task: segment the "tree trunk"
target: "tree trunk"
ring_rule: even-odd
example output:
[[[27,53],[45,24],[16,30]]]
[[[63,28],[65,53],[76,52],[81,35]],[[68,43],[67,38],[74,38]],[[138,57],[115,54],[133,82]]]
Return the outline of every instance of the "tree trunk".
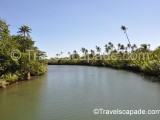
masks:
[[[30,80],[31,79],[30,72],[28,72],[27,75],[27,80]]]
[[[30,80],[31,79],[30,74],[30,72],[29,72],[25,74],[24,79],[26,80]]]

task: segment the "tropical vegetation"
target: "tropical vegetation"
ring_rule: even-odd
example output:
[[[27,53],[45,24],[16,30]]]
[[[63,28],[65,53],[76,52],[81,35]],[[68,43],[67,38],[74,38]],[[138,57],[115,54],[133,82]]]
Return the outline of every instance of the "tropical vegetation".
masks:
[[[104,46],[104,52],[102,52],[102,49],[98,46],[94,47],[97,49],[93,50],[89,50],[83,47],[82,47],[81,51],[83,55],[77,54],[79,53],[75,50],[72,52],[68,52],[68,57],[61,57],[61,54],[57,54],[56,57],[51,58],[48,60],[48,64],[51,65],[83,65],[100,66],[109,67],[118,69],[122,69],[131,70],[137,72],[146,73],[144,74],[155,76],[160,78],[160,46],[153,50],[150,49],[150,44],[141,44],[139,48],[136,44],[131,44],[131,43],[128,36],[126,31],[127,29],[126,27],[122,25],[121,28],[121,30],[123,30],[127,38],[128,42],[128,44],[126,45],[120,44],[114,45],[113,43],[109,42],[105,45]]]
[[[23,80],[29,80],[31,76],[41,75],[42,74],[46,72],[46,56],[45,52],[41,51],[34,45],[35,41],[30,37],[31,29],[26,25],[21,26],[18,31],[17,33],[19,34],[15,35],[11,35],[10,33],[9,26],[4,19],[0,19],[0,87],[5,87],[10,84]]]

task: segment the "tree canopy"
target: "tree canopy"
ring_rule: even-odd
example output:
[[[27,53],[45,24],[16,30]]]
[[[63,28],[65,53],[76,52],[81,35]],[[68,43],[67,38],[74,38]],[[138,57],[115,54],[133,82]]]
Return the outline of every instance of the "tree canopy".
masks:
[[[46,69],[46,56],[45,52],[41,51],[34,45],[35,41],[33,41],[29,34],[30,32],[31,34],[31,30],[28,26],[24,25],[20,27],[18,33],[21,33],[17,35],[10,35],[9,25],[7,24],[5,20],[1,19],[0,20],[0,87],[2,86],[2,82],[4,84],[9,84],[16,81],[21,80],[27,79],[28,78],[24,76],[31,74],[32,75],[39,75],[45,73]],[[10,79],[7,78],[9,77]]]

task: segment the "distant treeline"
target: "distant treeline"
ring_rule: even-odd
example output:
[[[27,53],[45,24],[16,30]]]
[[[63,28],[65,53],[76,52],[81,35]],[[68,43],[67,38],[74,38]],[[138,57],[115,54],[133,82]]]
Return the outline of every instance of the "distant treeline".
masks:
[[[56,57],[49,59],[48,62],[49,65],[83,65],[100,66],[109,67],[119,69],[123,69],[130,70],[138,72],[141,72],[150,75],[158,77],[160,77],[160,47],[158,47],[154,50],[150,50],[150,45],[148,44],[140,44],[142,45],[138,48],[136,44],[130,45],[132,44],[129,44],[126,46],[122,44],[119,43],[117,46],[114,46],[110,41],[109,43],[105,45],[105,53],[101,54],[102,52],[101,48],[97,46],[96,45],[96,50],[90,50],[90,51],[87,49],[82,47],[81,51],[83,54],[83,56],[80,56],[75,49],[72,53],[70,52],[68,52],[69,57],[65,57],[61,58],[61,54],[64,54],[61,52],[60,54],[56,54]]]

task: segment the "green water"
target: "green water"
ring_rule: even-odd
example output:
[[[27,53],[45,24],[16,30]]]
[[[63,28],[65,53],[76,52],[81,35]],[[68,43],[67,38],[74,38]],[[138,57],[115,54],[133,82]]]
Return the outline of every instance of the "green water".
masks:
[[[93,115],[93,108],[116,109],[146,109],[144,110],[153,109],[160,109],[160,84],[156,82],[152,82],[151,78],[148,78],[138,74],[125,71],[121,70],[116,70],[98,67],[74,66],[60,66],[48,66],[48,71],[44,76],[37,77],[30,81],[22,82],[18,84],[11,86],[6,89],[0,89],[0,120],[159,120],[160,115],[131,115],[133,116],[125,115]]]

